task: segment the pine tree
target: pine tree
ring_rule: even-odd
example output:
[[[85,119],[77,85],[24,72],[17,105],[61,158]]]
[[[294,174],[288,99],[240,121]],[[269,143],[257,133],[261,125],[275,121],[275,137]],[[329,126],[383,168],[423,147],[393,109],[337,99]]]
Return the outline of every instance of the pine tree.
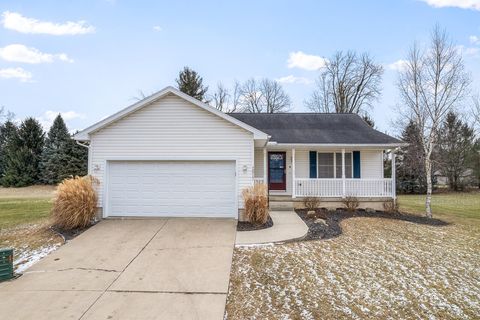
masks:
[[[63,119],[60,114],[55,119],[47,135],[45,146],[42,156],[42,162],[41,166],[42,172],[42,182],[48,184],[56,184],[69,177],[76,176],[82,176],[87,174],[87,160],[88,154],[87,149],[76,144],[75,140],[71,136]]]
[[[204,86],[202,77],[199,76],[197,72],[193,70],[186,66],[179,74],[178,78],[176,80],[179,90],[203,102],[205,97],[208,87]]]
[[[67,150],[70,138],[70,135],[61,115],[59,114],[55,119],[47,135],[45,146],[42,155],[41,169],[42,175],[42,182],[48,184],[55,184],[61,181],[61,171],[64,171],[68,161]]]
[[[8,142],[6,147],[5,168],[4,176],[1,183],[5,186],[11,186],[18,187],[27,186],[39,182],[40,178],[40,163],[44,142],[44,132],[39,122],[33,118],[27,118],[21,124],[15,137]]]
[[[440,165],[440,170],[448,179],[449,187],[456,191],[463,188],[463,185],[461,179],[467,168],[467,162],[474,144],[474,130],[461,120],[458,115],[451,111],[447,115],[445,120],[440,130],[438,145],[438,161]]]
[[[409,145],[401,148],[398,153],[397,168],[397,187],[400,192],[407,193],[424,193],[426,190],[426,181],[424,167],[423,165],[425,156],[424,153],[419,130],[416,124],[411,120],[403,130],[401,139]]]
[[[12,121],[8,121],[0,126],[0,183],[5,173],[5,166],[7,154],[7,150],[9,149],[9,143],[16,139],[17,131],[17,127]]]

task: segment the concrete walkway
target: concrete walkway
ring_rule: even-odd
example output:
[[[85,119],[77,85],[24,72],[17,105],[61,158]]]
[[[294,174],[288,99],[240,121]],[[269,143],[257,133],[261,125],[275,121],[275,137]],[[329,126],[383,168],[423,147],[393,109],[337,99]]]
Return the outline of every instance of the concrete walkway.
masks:
[[[267,229],[251,231],[238,231],[236,238],[236,245],[243,245],[282,242],[302,238],[307,234],[308,228],[301,218],[293,211],[271,211],[270,215],[273,221],[273,226]]]
[[[231,219],[118,219],[102,221],[40,261],[18,279],[0,283],[0,313],[9,319],[214,319],[223,319],[234,245],[236,220]]]

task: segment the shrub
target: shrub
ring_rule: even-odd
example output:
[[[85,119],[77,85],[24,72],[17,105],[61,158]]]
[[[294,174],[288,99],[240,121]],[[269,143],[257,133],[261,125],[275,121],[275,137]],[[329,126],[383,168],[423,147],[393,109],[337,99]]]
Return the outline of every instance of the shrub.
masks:
[[[269,216],[268,205],[268,190],[266,184],[256,184],[253,186],[245,188],[242,192],[245,208],[245,215],[248,221],[255,224],[265,224],[267,221]]]
[[[359,199],[353,196],[348,196],[343,199],[342,198],[342,202],[347,211],[352,212],[353,212],[357,209],[359,205]]]
[[[67,230],[86,227],[92,223],[95,216],[97,200],[97,195],[93,185],[97,183],[97,180],[91,176],[77,177],[79,176],[63,180],[58,186],[56,196],[52,211],[53,224],[58,227]]]
[[[320,204],[320,199],[317,197],[305,197],[303,201],[304,205],[308,212],[309,211],[314,211],[319,208]]]
[[[399,206],[398,201],[395,201],[392,199],[384,202],[383,203],[384,212],[389,213],[397,213],[399,210]]]

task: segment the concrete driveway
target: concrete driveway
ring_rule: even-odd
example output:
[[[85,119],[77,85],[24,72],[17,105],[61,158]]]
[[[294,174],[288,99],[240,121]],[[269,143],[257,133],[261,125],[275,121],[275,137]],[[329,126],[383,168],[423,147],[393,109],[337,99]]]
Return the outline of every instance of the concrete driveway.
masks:
[[[39,262],[18,279],[0,284],[0,312],[10,319],[223,319],[224,309],[228,289],[230,269],[235,239],[236,221],[225,219],[126,219],[102,221]]]

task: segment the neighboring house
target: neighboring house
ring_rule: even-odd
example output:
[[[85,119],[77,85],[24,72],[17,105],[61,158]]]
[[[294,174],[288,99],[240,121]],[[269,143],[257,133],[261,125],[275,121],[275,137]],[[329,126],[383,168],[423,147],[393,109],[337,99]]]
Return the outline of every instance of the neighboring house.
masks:
[[[401,145],[401,141],[372,129],[359,116],[352,114],[318,114],[302,113],[266,114],[225,114],[171,87],[167,87],[137,103],[124,109],[76,134],[75,139],[89,148],[88,171],[98,179],[99,211],[102,217],[121,216],[225,217],[238,218],[243,207],[242,190],[256,183],[267,182],[271,194],[283,195],[292,202],[306,196],[322,197],[322,201],[335,205],[344,197],[350,195],[358,197],[365,206],[379,205],[383,200],[395,198],[394,178],[383,177],[383,150],[392,150]]]

